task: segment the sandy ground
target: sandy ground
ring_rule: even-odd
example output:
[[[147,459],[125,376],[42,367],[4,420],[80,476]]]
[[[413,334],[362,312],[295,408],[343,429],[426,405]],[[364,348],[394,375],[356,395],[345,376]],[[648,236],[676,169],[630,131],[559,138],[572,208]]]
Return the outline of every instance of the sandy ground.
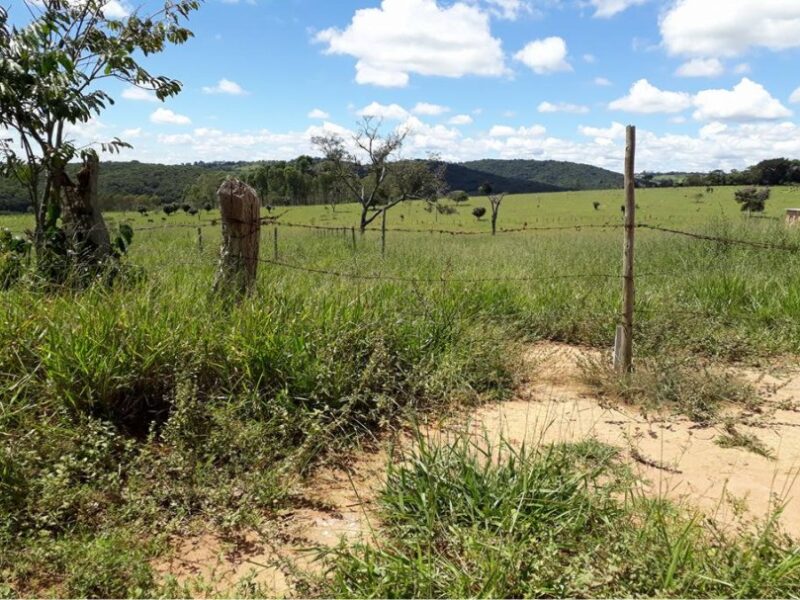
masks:
[[[634,407],[604,406],[580,380],[579,360],[599,355],[594,351],[550,343],[533,345],[527,356],[528,376],[512,400],[483,407],[428,432],[432,437],[466,431],[491,443],[503,438],[514,445],[536,445],[593,438],[619,447],[635,471],[641,475],[644,494],[664,496],[687,503],[726,524],[741,516],[756,519],[768,516],[778,503],[786,505],[782,518],[786,530],[800,538],[800,486],[795,484],[800,466],[800,371],[767,373],[742,370],[741,374],[756,386],[764,400],[762,412],[735,414],[737,431],[754,435],[773,452],[774,461],[740,448],[723,448],[715,442],[723,428],[702,427],[680,416],[645,416]],[[172,557],[156,564],[158,571],[190,586],[194,595],[211,596],[256,582],[276,597],[293,595],[296,570],[317,568],[310,547],[334,547],[343,539],[369,541],[379,527],[373,503],[381,484],[389,451],[385,448],[357,454],[349,467],[322,470],[296,490],[292,511],[286,511],[264,531],[250,531],[238,538],[224,540],[210,533],[178,540]]]

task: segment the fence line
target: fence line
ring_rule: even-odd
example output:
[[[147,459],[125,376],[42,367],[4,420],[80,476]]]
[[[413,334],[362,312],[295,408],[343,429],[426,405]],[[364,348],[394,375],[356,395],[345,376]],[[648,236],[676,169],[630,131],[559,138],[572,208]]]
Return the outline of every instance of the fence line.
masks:
[[[637,223],[636,228],[686,237],[698,240],[730,245],[741,245],[763,250],[773,250],[787,252],[800,252],[800,245],[789,245],[751,240],[721,237],[645,223]],[[509,234],[560,231],[605,230],[616,230],[623,229],[625,224],[581,224],[561,226],[542,226],[502,229],[498,229],[497,233]],[[388,233],[436,234],[454,236],[491,236],[491,231],[391,228],[386,228]],[[200,222],[196,223],[177,223],[138,227],[132,227],[133,233],[160,231],[175,229],[190,229],[221,227],[219,222]],[[350,232],[353,227],[339,226],[323,226],[274,221],[265,223],[270,226],[335,232],[344,235]],[[380,229],[369,228],[364,231],[370,233],[381,233]],[[26,236],[29,232],[12,232],[12,236]],[[259,230],[254,228],[252,234]]]
[[[800,246],[795,246],[747,240],[720,237],[668,228],[646,224],[638,224],[637,227],[641,229],[646,229],[659,232],[672,234],[705,241],[709,241],[729,245],[738,245],[754,247],[758,249],[784,251],[789,252],[800,252]]]

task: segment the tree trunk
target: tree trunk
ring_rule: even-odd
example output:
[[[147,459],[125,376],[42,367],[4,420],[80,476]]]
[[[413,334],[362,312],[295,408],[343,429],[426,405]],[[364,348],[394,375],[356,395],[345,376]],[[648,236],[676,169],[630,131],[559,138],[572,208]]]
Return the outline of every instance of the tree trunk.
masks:
[[[493,211],[491,220],[492,230],[492,235],[496,235],[496,225],[498,216],[498,212],[497,211]]]
[[[63,171],[59,175],[61,181],[56,183],[61,189],[62,218],[68,243],[82,260],[101,261],[109,257],[112,250],[109,232],[97,203],[99,160],[95,154],[90,154],[85,158],[83,167],[77,176],[77,186]]]

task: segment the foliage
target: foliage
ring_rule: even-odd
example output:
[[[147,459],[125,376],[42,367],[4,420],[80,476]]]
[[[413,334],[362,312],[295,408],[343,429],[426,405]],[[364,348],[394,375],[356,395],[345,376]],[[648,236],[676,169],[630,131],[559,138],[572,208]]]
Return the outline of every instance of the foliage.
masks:
[[[454,190],[449,193],[448,196],[451,200],[457,203],[461,203],[469,201],[470,197],[468,193],[462,190]]]
[[[472,215],[474,216],[479,220],[483,218],[486,214],[488,210],[484,207],[475,207],[472,211]]]
[[[20,236],[13,235],[10,230],[4,228],[0,230],[0,290],[7,289],[21,278],[23,274],[26,257],[29,255],[31,246],[29,242]]]
[[[589,165],[559,161],[542,161],[518,159],[514,160],[493,160],[487,159],[462,163],[465,167],[511,180],[533,182],[543,185],[554,186],[563,190],[614,189],[621,189],[623,184],[623,175]],[[519,191],[506,186],[501,187],[510,192]]]
[[[738,405],[749,408],[756,407],[757,397],[754,387],[725,369],[699,368],[696,359],[668,355],[641,360],[631,375],[621,379],[612,366],[605,361],[593,360],[581,365],[585,382],[595,389],[600,397],[640,406],[656,411],[665,409],[684,414],[696,422],[707,425],[717,422],[723,405]]]
[[[326,170],[341,189],[345,190],[349,200],[360,204],[359,228],[362,232],[374,221],[395,206],[407,200],[416,199],[432,200],[438,198],[444,191],[445,186],[442,169],[432,161],[395,161],[395,156],[401,150],[406,136],[405,132],[394,132],[383,135],[380,130],[381,123],[365,116],[350,144],[357,148],[352,153],[348,148],[348,143],[339,135],[318,136],[311,141],[324,156]]]
[[[761,188],[749,187],[735,191],[735,201],[740,204],[742,212],[756,212],[760,213],[764,212],[766,206],[766,202],[769,198],[772,191],[768,188]]]
[[[82,152],[68,136],[66,126],[85,123],[102,112],[114,100],[101,86],[104,80],[112,79],[152,90],[161,100],[179,93],[181,82],[165,77],[153,75],[137,61],[139,54],[148,55],[162,51],[167,44],[180,44],[188,40],[192,33],[179,22],[199,7],[199,0],[181,0],[165,3],[163,9],[150,16],[140,16],[137,12],[122,20],[107,18],[104,12],[108,0],[87,0],[77,3],[66,0],[46,0],[41,5],[25,4],[33,19],[23,28],[6,28],[6,11],[0,11],[0,124],[14,133],[23,149],[21,156],[9,142],[0,145],[4,160],[0,172],[7,177],[14,177],[25,187],[36,214],[37,244],[43,246],[45,237],[53,238],[58,230],[57,224],[66,188],[72,185],[66,173],[66,165]],[[118,138],[102,145],[102,149],[114,152],[127,145]]]

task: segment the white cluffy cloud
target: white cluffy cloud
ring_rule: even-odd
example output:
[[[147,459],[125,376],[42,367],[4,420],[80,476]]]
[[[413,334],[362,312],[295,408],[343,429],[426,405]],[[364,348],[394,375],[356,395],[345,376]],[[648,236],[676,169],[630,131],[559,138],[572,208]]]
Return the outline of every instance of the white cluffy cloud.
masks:
[[[436,0],[382,0],[380,7],[360,9],[355,12],[350,23],[345,29],[330,28],[317,33],[314,41],[326,45],[325,54],[349,55],[356,58],[356,83],[386,87],[406,87],[412,74],[458,78],[466,75],[501,76],[507,73],[501,41],[491,35],[489,15],[476,6],[460,1],[448,6],[440,6]]]
[[[591,164],[616,170],[622,170],[625,126],[615,121],[609,125],[582,126],[578,131],[581,137],[577,139],[549,136],[542,126],[523,127],[499,125],[475,135],[444,125],[432,125],[412,116],[397,125],[397,130],[409,130],[403,152],[406,157],[425,157],[431,152],[439,152],[444,160],[463,161],[484,158],[533,158],[571,161]],[[706,171],[714,169],[740,169],[764,159],[779,155],[800,156],[800,126],[786,121],[766,121],[751,123],[711,121],[693,133],[678,134],[674,133],[657,134],[644,128],[638,130],[637,164],[640,169]],[[134,150],[124,150],[124,159],[172,163],[202,160],[287,160],[302,154],[319,154],[310,141],[313,136],[335,133],[349,141],[353,132],[337,124],[327,122],[299,131],[240,130],[226,131],[210,128],[200,128],[175,134],[154,135],[143,132]],[[113,132],[107,127],[98,134],[104,139],[109,138]]]
[[[800,103],[800,87],[796,88],[798,89],[795,89],[791,96],[789,101],[792,103]]]
[[[473,118],[469,115],[463,114],[459,114],[461,115],[456,115],[449,119],[448,124],[454,126],[458,126],[469,125],[473,123]]]
[[[564,71],[571,71],[572,67],[567,60],[567,44],[561,37],[549,37],[544,39],[536,40],[529,43],[514,56],[515,60],[520,61],[538,74],[547,74]]]
[[[761,85],[744,77],[732,90],[720,89],[703,90],[692,97],[689,93],[664,91],[657,88],[644,79],[635,83],[627,96],[614,101],[609,105],[609,109],[638,113],[678,113],[692,106],[696,109],[693,115],[696,120],[738,120],[742,121],[755,120],[773,120],[789,117],[792,113],[777,100]]]
[[[604,77],[596,77],[594,80],[594,84],[598,86],[605,87],[610,86],[612,85],[611,81]]]
[[[183,115],[176,113],[171,110],[163,108],[159,108],[151,114],[150,121],[157,124],[187,125],[191,124],[191,119]]]
[[[533,13],[533,8],[528,0],[485,0],[491,15],[504,19],[513,21],[518,19],[523,13]]]
[[[641,79],[632,86],[628,95],[610,103],[609,109],[645,114],[662,113],[675,113],[680,112],[691,106],[692,102],[691,96],[687,93],[666,91],[661,90],[651,84],[645,79]]]
[[[538,112],[543,113],[557,113],[559,112],[575,114],[585,114],[589,112],[589,108],[585,106],[565,102],[555,103],[544,101],[539,104],[538,108]]]
[[[138,101],[157,102],[159,101],[154,92],[131,85],[122,91],[122,97],[127,100]]]
[[[357,115],[364,117],[372,117],[380,119],[395,120],[405,120],[411,115],[401,106],[397,104],[384,105],[377,102],[374,102],[358,111]]]
[[[205,94],[218,94],[240,96],[248,93],[236,82],[223,78],[216,85],[203,87],[202,89]]]
[[[591,0],[591,5],[596,9],[594,16],[597,18],[607,18],[612,17],[619,13],[624,11],[633,6],[644,4],[648,0]]]
[[[423,102],[419,102],[412,110],[413,114],[424,116],[439,116],[450,111],[450,108],[445,106]]]
[[[773,120],[789,117],[793,114],[776,99],[761,85],[744,77],[732,90],[716,89],[701,91],[695,96],[694,104],[697,109],[694,114],[694,118],[700,120]]]
[[[724,73],[724,66],[720,60],[716,58],[704,59],[700,58],[696,58],[688,61],[681,65],[676,71],[676,75],[683,77],[718,77]]]
[[[330,118],[330,114],[318,108],[316,108],[311,111],[307,115],[309,119],[318,120],[326,120]]]
[[[676,0],[664,15],[659,24],[664,45],[670,54],[706,57],[735,56],[743,53],[751,48],[766,48],[774,51],[800,47],[800,2],[796,0]]]

